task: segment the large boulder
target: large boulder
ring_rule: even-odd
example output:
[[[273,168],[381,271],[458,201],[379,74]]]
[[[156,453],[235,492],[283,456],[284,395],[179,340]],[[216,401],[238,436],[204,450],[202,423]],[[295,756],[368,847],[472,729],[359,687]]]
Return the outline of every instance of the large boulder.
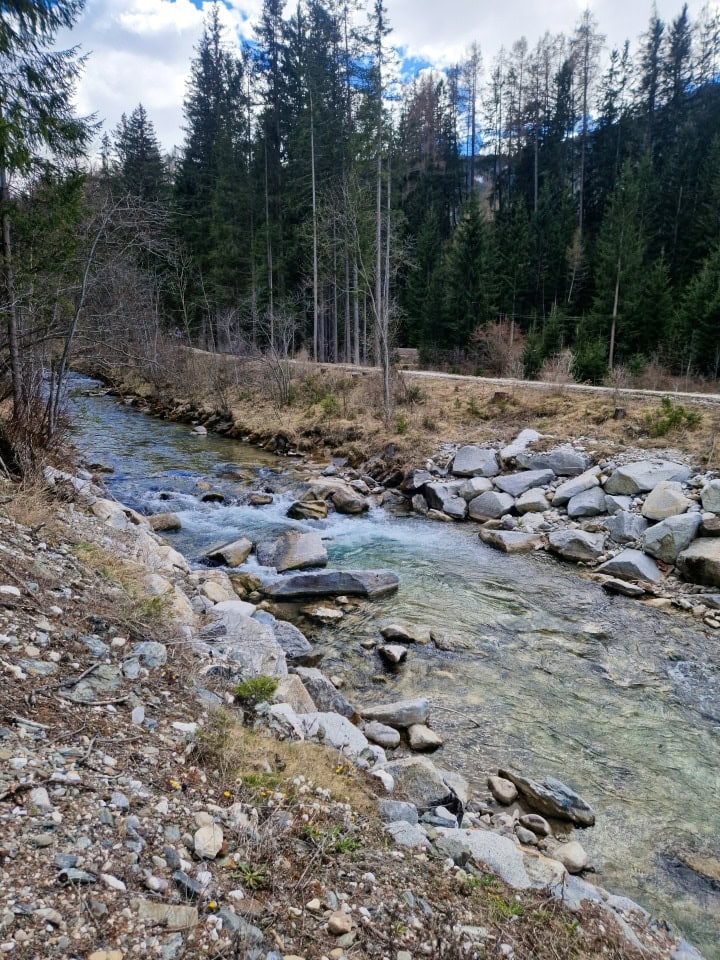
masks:
[[[602,555],[605,545],[605,536],[600,533],[590,533],[577,529],[561,530],[551,532],[548,539],[551,551],[565,559],[575,562],[591,562],[596,560]]]
[[[609,518],[605,523],[607,529],[612,539],[618,543],[623,544],[640,540],[648,528],[648,521],[643,517],[625,510],[621,510]]]
[[[569,821],[583,827],[592,826],[595,822],[595,813],[585,801],[567,785],[552,777],[546,777],[541,780],[534,780],[506,770],[499,770],[499,776],[514,783],[523,798],[531,808],[547,816]]]
[[[241,565],[251,553],[253,545],[252,541],[246,537],[242,537],[233,541],[215,545],[208,549],[203,555],[203,559],[216,564],[223,564],[227,566],[234,567]]]
[[[511,511],[515,503],[514,498],[506,493],[491,491],[480,495],[471,501],[468,508],[469,518],[476,520],[498,519]]]
[[[210,613],[216,621],[201,631],[200,639],[209,645],[210,652],[214,657],[231,664],[234,675],[242,679],[264,676],[285,677],[288,673],[285,653],[275,637],[271,627],[237,611],[236,606],[253,606],[237,601],[216,605]]]
[[[481,495],[493,489],[493,484],[490,479],[483,477],[472,477],[464,481],[457,492],[459,496],[469,502]]]
[[[362,755],[373,757],[379,762],[384,762],[385,757],[382,748],[371,745],[363,733],[345,717],[333,712],[317,712],[297,715],[296,720],[306,739],[320,742],[337,750],[351,759],[356,759]]]
[[[424,495],[430,508],[440,511],[456,519],[464,519],[467,513],[467,501],[459,494],[464,485],[464,481],[459,480],[446,483],[437,482],[426,484],[424,488]]]
[[[287,600],[328,596],[351,595],[372,598],[395,592],[399,586],[399,577],[393,571],[325,571],[313,573],[295,574],[283,578],[263,588],[266,595],[273,598]]]
[[[530,489],[548,484],[555,479],[555,473],[550,469],[538,469],[536,470],[528,470],[506,475],[496,478],[495,483],[496,488],[514,497],[518,497]]]
[[[348,718],[353,718],[357,716],[356,709],[320,670],[316,668],[296,667],[295,672],[320,711],[334,712]]]
[[[557,507],[567,505],[575,496],[600,485],[599,484],[600,467],[595,466],[577,476],[569,479],[565,481],[556,488],[553,499],[553,506]]]
[[[538,488],[532,488],[520,496],[515,503],[515,507],[518,513],[522,515],[529,513],[543,513],[550,508],[550,504],[544,492]]]
[[[609,514],[614,515],[621,511],[628,512],[630,511],[632,504],[632,497],[628,496],[608,494],[606,490],[606,509]]]
[[[296,714],[316,713],[319,709],[298,676],[290,675],[281,679],[272,698],[272,703],[287,703]]]
[[[662,481],[649,494],[642,508],[642,515],[650,520],[659,521],[685,513],[692,502],[684,493],[680,483],[675,481]]]
[[[315,520],[326,519],[328,512],[327,505],[324,500],[299,500],[292,504],[287,513],[287,516],[292,519],[303,520]]]
[[[288,660],[299,663],[315,657],[314,649],[303,633],[294,625],[288,622],[277,620],[273,617],[270,624],[276,639],[285,653]],[[256,619],[260,619],[261,610],[254,615]],[[271,617],[268,613],[262,612],[264,616]]]
[[[700,512],[670,517],[649,528],[643,536],[643,547],[644,551],[654,557],[667,563],[674,563],[679,554],[687,548],[697,536],[702,520]]]
[[[258,544],[257,549],[257,559],[262,566],[273,567],[280,572],[326,566],[328,559],[327,551],[319,534],[315,532],[303,532],[295,530],[289,530],[275,541],[265,541]]]
[[[340,488],[333,493],[331,498],[333,505],[338,513],[349,515],[356,515],[364,512],[369,509],[369,502],[355,491],[351,488]]]
[[[678,481],[683,482],[689,479],[691,472],[687,466],[676,462],[659,459],[648,459],[624,465],[616,469],[606,482],[605,489],[607,493],[631,496],[651,491],[660,483],[664,481]]]
[[[705,510],[712,513],[720,514],[720,479],[712,479],[703,488],[701,492],[702,505]]]
[[[509,554],[533,552],[543,546],[545,540],[542,536],[515,531],[493,530],[481,530],[480,539],[485,543]]]
[[[92,505],[90,509],[92,513],[108,525],[119,530],[125,530],[129,525],[128,519],[123,506],[117,502],[102,498],[98,498]]]
[[[464,865],[468,859],[473,860],[480,868],[485,867],[514,889],[522,890],[530,888],[532,884],[524,865],[522,853],[511,839],[491,831],[438,828],[435,846],[442,854],[453,859],[459,865]]]
[[[535,453],[528,451],[521,452],[516,458],[518,465],[524,468],[533,470],[546,469],[552,470],[556,476],[576,476],[587,470],[590,464],[590,458],[584,453],[576,450],[572,447],[565,445],[549,451]]]
[[[411,494],[417,493],[428,483],[432,482],[434,478],[429,471],[420,469],[411,469],[406,474],[400,488],[404,492]]]
[[[702,538],[694,542],[677,557],[677,565],[683,577],[689,581],[714,587],[720,587],[720,541],[716,538]]]
[[[410,757],[387,762],[382,768],[394,778],[396,791],[422,811],[441,805],[454,804],[458,791],[449,784],[447,775],[428,759],[419,757]]]
[[[584,491],[574,496],[567,504],[567,514],[572,518],[579,518],[597,516],[606,512],[606,498],[602,489],[598,486]]]
[[[456,476],[463,477],[493,477],[499,473],[499,467],[495,450],[481,448],[476,446],[469,445],[460,448],[456,454],[450,471]]]
[[[598,571],[614,577],[618,577],[624,580],[644,580],[655,582],[661,580],[661,574],[654,560],[639,550],[627,549],[599,567]]]
[[[521,453],[527,449],[531,444],[542,438],[542,434],[532,429],[526,429],[521,431],[515,439],[508,445],[501,449],[500,454],[500,459],[506,463],[514,459]]]
[[[426,698],[418,698],[413,700],[399,701],[392,703],[370,706],[361,709],[361,715],[365,721],[375,721],[399,729],[405,729],[416,724],[423,724],[428,720],[430,701]]]

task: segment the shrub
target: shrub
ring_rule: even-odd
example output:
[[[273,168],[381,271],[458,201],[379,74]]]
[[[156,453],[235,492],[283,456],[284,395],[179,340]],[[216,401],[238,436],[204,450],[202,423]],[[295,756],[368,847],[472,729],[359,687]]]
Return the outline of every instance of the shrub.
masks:
[[[336,397],[332,394],[327,394],[322,400],[320,404],[322,410],[325,415],[329,417],[337,415],[340,411],[340,405]]]
[[[649,414],[646,419],[649,433],[651,437],[663,437],[672,431],[681,427],[692,429],[702,421],[702,415],[696,411],[689,410],[682,406],[674,403],[670,397],[662,397],[660,407],[653,414]]]
[[[396,419],[395,427],[398,434],[406,434],[409,428],[409,423],[406,417],[402,415],[398,415]]]
[[[276,678],[265,676],[250,678],[237,685],[234,692],[237,701],[244,707],[248,709],[253,709],[258,704],[269,700],[277,690],[278,682]]]
[[[607,351],[604,341],[595,338],[579,345],[575,353],[572,368],[572,374],[575,380],[581,383],[600,384],[606,377],[608,372]]]

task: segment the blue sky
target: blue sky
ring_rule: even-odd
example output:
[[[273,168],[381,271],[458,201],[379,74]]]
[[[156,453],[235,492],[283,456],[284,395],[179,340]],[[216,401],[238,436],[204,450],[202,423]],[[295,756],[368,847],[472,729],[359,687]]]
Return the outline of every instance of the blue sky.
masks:
[[[78,105],[83,112],[96,112],[111,131],[123,111],[128,112],[141,100],[146,106],[166,150],[182,141],[182,104],[188,67],[210,0],[87,0],[85,12],[71,36],[90,55],[78,92]],[[569,32],[587,3],[582,0],[386,0],[395,45],[403,52],[402,76],[408,77],[415,67],[433,65],[441,68],[458,60],[473,40],[479,41],[487,69],[502,44],[509,46],[523,34],[532,47],[545,30]],[[626,37],[634,41],[647,25],[652,4],[643,0],[590,0],[590,6],[610,44],[620,45]],[[222,16],[232,37],[248,36],[263,0],[225,0]],[[668,20],[679,13],[681,0],[656,0],[659,14]],[[697,15],[705,0],[689,0],[690,14]]]

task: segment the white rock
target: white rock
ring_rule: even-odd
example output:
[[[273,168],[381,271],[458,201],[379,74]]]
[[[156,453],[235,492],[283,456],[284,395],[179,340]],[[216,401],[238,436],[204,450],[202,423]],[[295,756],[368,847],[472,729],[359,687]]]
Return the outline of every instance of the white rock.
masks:
[[[210,824],[199,828],[195,833],[194,838],[194,848],[196,855],[202,859],[214,859],[220,851],[224,842],[223,832],[220,826],[216,824]]]

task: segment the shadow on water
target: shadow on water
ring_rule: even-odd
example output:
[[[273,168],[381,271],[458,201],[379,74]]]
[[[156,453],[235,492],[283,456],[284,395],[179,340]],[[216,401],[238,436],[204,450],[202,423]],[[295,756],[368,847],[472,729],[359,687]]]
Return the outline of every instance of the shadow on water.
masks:
[[[333,516],[319,523],[290,522],[285,516],[294,485],[291,464],[244,444],[215,437],[192,437],[188,427],[145,417],[107,397],[83,395],[93,382],[77,378],[72,402],[77,444],[89,459],[114,467],[106,482],[111,494],[145,513],[172,509],[180,514],[183,529],[170,539],[192,559],[212,543],[242,535],[269,536],[289,527],[319,530],[327,539],[331,567],[393,568],[402,576],[399,594],[362,605],[333,627],[316,627],[310,636],[324,653],[327,672],[343,672],[358,702],[373,702],[424,693],[434,699],[434,723],[446,739],[441,760],[481,786],[487,771],[511,764],[529,775],[553,774],[574,786],[597,810],[597,825],[580,836],[598,869],[598,881],[614,891],[624,893],[671,922],[715,960],[720,960],[720,887],[711,875],[720,869],[720,645],[685,621],[663,615],[623,598],[612,598],[546,556],[509,558],[482,545],[472,526],[447,526],[413,518],[395,518],[375,509],[363,517]],[[469,648],[460,653],[443,653],[430,646],[415,645],[401,670],[387,674],[376,653],[363,650],[361,640],[378,636],[379,625],[394,619],[449,632]],[[274,504],[260,509],[241,503],[201,504],[199,482],[232,498],[265,487],[277,493]]]

